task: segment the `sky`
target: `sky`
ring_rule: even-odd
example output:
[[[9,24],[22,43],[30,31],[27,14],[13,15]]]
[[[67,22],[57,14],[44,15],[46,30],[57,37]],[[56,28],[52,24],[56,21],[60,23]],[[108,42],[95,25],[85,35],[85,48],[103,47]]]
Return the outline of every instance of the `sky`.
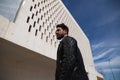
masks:
[[[20,0],[0,0],[0,14],[9,19],[9,20],[13,20],[15,17],[15,15],[19,7],[20,2],[22,1]]]
[[[120,80],[120,0],[62,0],[66,7],[67,7],[71,14],[77,22],[84,32],[88,38],[89,39],[92,51],[93,59],[94,59],[95,67],[99,72],[103,74],[104,78],[104,80]]]
[[[94,59],[95,67],[99,72],[103,74],[104,78],[104,80],[120,80],[120,0],[62,0],[66,7],[67,7],[71,14],[77,22],[84,32],[88,38],[89,39],[92,51],[93,59]],[[0,0],[0,13],[11,20],[13,20],[17,11],[18,8],[21,0]]]

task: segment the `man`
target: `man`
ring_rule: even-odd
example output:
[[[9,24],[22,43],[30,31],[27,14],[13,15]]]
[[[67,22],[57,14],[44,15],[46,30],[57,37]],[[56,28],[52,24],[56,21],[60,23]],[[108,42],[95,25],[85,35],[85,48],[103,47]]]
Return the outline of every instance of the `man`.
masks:
[[[79,49],[77,45],[77,41],[73,38],[69,36],[68,35],[69,30],[67,26],[66,25],[62,23],[62,24],[57,25],[56,28],[57,28],[56,32],[56,36],[58,40],[62,40],[61,41],[58,48],[57,55],[56,67],[55,80],[89,80],[86,72],[85,69],[82,57]]]

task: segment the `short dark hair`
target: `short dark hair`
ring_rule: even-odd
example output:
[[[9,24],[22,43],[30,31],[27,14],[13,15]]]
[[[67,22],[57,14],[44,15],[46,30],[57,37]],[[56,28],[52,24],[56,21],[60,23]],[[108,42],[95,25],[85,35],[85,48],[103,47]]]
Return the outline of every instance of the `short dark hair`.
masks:
[[[67,31],[67,35],[69,31],[69,28],[63,23],[61,24],[59,24],[55,27],[58,28],[58,27],[62,28],[62,29]]]

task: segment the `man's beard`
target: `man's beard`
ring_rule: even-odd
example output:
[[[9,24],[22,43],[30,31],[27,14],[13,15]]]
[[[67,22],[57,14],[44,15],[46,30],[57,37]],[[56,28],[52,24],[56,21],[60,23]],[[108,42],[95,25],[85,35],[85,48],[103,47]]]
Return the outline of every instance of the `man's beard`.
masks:
[[[64,36],[65,35],[61,35],[56,38],[59,40],[61,40]]]

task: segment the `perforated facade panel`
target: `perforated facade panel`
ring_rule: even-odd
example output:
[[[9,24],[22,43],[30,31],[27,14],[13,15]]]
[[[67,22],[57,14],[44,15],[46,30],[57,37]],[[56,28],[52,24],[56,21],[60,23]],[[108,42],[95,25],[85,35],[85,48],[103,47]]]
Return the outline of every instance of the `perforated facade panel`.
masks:
[[[29,45],[30,44],[35,42],[38,45],[35,45],[37,49],[40,48],[38,51],[40,51],[40,52],[45,54],[42,54],[52,58],[56,59],[56,53],[57,47],[59,43],[59,41],[57,40],[55,35],[56,25],[60,23],[64,23],[69,27],[70,31],[69,35],[72,36],[78,40],[79,40],[78,43],[80,43],[79,46],[81,46],[82,49],[81,43],[83,42],[83,39],[87,41],[88,42],[83,45],[88,46],[89,42],[87,39],[87,38],[83,32],[80,28],[79,26],[73,18],[69,12],[66,8],[61,1],[62,0],[23,0],[22,4],[21,5],[18,13],[15,20],[16,25],[18,25],[21,29],[22,27],[21,31],[24,27],[25,34],[27,35],[23,35],[28,37],[25,41],[25,43]],[[41,46],[46,48],[43,49],[46,49],[48,52],[52,50],[53,52],[50,53],[49,56],[48,56],[47,52],[41,48]],[[83,49],[80,50],[83,52],[84,52]],[[23,37],[24,36],[20,37],[23,38]],[[92,62],[91,62],[92,64],[94,63]],[[78,35],[75,34],[80,34]],[[78,36],[80,35],[81,35],[82,36]],[[91,54],[90,55],[92,58]],[[37,39],[34,39],[35,38]],[[52,55],[54,56],[51,56]]]

